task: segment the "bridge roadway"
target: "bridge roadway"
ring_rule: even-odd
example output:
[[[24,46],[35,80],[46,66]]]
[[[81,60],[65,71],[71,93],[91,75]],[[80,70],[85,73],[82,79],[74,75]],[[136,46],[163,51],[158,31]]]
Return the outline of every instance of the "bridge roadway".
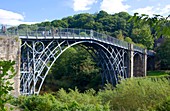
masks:
[[[92,56],[97,63],[100,68],[101,66],[101,79],[103,85],[106,81],[114,85],[118,83],[122,79],[135,76],[146,76],[147,63],[148,57],[154,56],[154,53],[152,51],[148,51],[135,45],[122,41],[110,36],[103,34],[97,32],[92,30],[79,29],[61,28],[55,28],[57,29],[52,28],[47,30],[46,28],[39,28],[35,30],[25,29],[21,28],[17,28],[17,30],[10,30],[5,34],[10,35],[18,35],[21,40],[21,65],[20,70],[21,74],[20,81],[20,93],[24,95],[39,94],[40,91],[46,77],[50,69],[59,56],[69,48],[75,45],[82,45]]]

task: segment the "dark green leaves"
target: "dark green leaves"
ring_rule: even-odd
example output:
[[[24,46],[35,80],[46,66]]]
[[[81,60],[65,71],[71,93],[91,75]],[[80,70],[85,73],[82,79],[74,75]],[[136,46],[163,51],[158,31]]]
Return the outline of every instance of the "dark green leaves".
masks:
[[[11,90],[13,90],[12,84],[14,83],[11,83],[11,79],[15,76],[15,71],[13,67],[13,65],[16,63],[13,61],[0,61],[0,109],[1,111],[5,111],[5,107],[4,106],[5,104],[9,99],[7,95]]]

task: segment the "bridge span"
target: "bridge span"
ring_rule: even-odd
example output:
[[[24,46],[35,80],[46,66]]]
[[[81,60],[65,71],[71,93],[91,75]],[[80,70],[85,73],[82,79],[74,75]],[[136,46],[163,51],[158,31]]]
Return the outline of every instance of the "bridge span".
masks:
[[[50,69],[54,63],[60,56],[63,53],[69,48],[76,45],[80,45],[88,51],[92,56],[97,63],[97,64],[101,69],[101,78],[103,85],[106,81],[114,85],[118,83],[122,79],[133,77],[146,76],[147,67],[147,63],[148,57],[153,57],[154,53],[145,49],[139,47],[133,44],[128,43],[124,41],[119,40],[113,37],[103,34],[97,32],[92,30],[79,29],[63,28],[48,28],[48,29],[40,27],[36,29],[32,30],[28,28],[21,28],[17,27],[17,29],[9,30],[6,34],[10,36],[13,35],[18,35],[21,40],[21,50],[20,81],[20,93],[24,95],[39,94],[44,81]]]

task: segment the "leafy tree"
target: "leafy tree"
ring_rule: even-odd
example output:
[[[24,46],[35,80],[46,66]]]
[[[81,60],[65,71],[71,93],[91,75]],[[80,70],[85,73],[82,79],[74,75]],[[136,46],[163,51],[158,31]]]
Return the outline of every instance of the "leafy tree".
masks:
[[[93,26],[95,22],[93,16],[93,15],[86,13],[82,13],[84,14],[78,14],[73,16],[74,21],[73,22],[71,27],[78,28],[93,29]]]
[[[96,19],[97,22],[100,18],[108,17],[106,16],[110,15],[106,12],[102,10],[97,14]]]
[[[158,59],[160,60],[161,64],[161,68],[164,69],[170,69],[170,56],[169,58],[170,52],[170,39],[166,39],[164,43],[156,49]]]
[[[15,75],[15,71],[13,67],[13,66],[15,63],[16,62],[8,61],[0,61],[0,109],[1,111],[5,111],[5,106],[4,106],[5,104],[9,99],[8,95],[11,90],[13,90],[12,83],[11,84],[10,79],[12,79]],[[8,72],[10,71],[11,73]]]
[[[129,43],[134,44],[134,43],[130,37],[126,37],[124,40]]]
[[[117,35],[116,33],[116,38],[123,41],[124,39],[124,37],[122,33],[122,30],[116,31]]]
[[[138,25],[142,26],[147,24],[148,25],[152,28],[152,34],[156,40],[158,38],[162,35],[166,36],[164,37],[169,37],[170,35],[170,27],[169,29],[170,24],[170,20],[168,20],[170,17],[170,15],[166,17],[164,17],[160,15],[154,14],[153,17],[149,17],[148,15],[144,14],[139,15],[138,13],[135,13],[134,16],[133,16],[128,20],[131,21],[132,21],[136,24],[134,25]]]
[[[132,31],[132,32],[131,36],[134,42],[137,43],[143,44],[145,46],[149,49],[152,49],[153,47],[154,40],[152,35],[151,34],[150,27],[147,25],[146,25],[141,28],[134,28]]]
[[[57,27],[67,28],[68,27],[68,23],[66,21],[58,20],[53,20],[51,23],[52,26]]]

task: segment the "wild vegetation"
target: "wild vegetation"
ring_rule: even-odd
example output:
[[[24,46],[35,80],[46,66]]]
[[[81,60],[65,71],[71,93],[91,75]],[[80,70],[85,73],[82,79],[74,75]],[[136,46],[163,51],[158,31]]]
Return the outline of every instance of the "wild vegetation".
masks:
[[[68,92],[63,89],[61,89],[58,91],[54,93],[50,94],[27,96],[21,96],[18,98],[11,100],[11,104],[15,105],[27,111],[34,111],[32,110],[41,111],[76,111],[74,110],[81,111],[123,111],[121,110],[130,111],[134,111],[138,110],[141,111],[152,110],[163,111],[168,108],[170,103],[169,99],[170,95],[170,81],[164,78],[137,78],[133,79],[130,79],[122,80],[121,83],[114,87],[111,85],[107,84],[104,90],[101,90],[97,92],[95,90],[91,89],[87,90],[83,93],[80,93],[78,89],[76,87],[73,91],[71,88]]]
[[[10,96],[8,95],[11,90],[13,90],[12,83],[11,84],[10,79],[12,79],[15,75],[15,71],[13,67],[13,66],[15,63],[16,62],[8,61],[0,61],[0,111],[4,111],[6,110],[5,107],[6,102],[10,99]]]

